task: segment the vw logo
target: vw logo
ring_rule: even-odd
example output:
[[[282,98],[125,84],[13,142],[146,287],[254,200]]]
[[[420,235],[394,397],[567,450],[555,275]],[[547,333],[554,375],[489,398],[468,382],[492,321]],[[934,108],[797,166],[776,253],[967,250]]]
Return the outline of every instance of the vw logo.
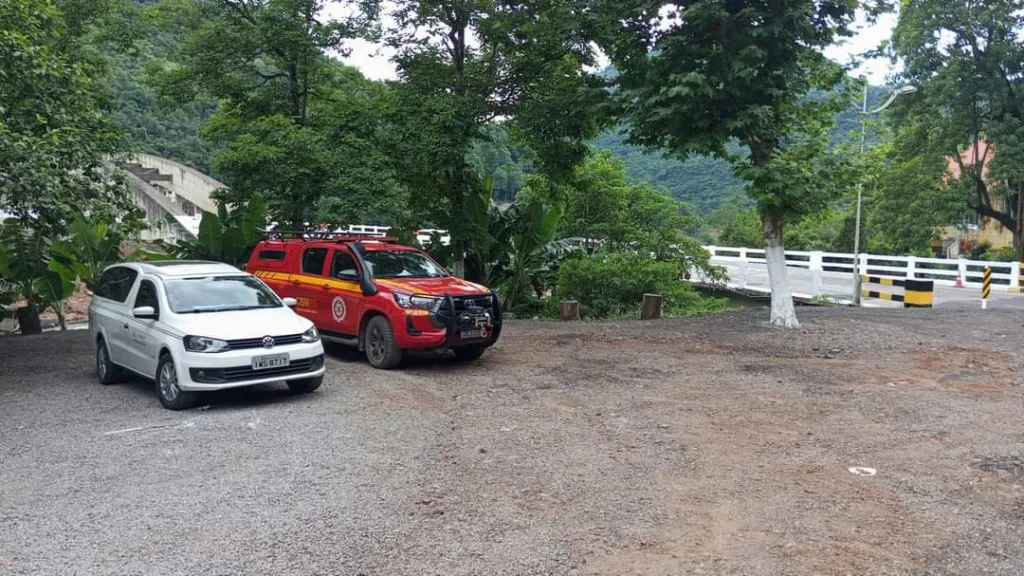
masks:
[[[270,336],[265,336],[262,340],[262,346],[265,348],[273,348],[275,344],[274,338]]]

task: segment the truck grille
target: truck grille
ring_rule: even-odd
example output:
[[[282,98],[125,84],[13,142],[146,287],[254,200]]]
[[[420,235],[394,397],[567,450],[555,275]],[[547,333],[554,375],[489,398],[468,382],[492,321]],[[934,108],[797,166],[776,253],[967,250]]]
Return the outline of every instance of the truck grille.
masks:
[[[263,348],[263,337],[257,338],[230,340],[228,341],[229,349],[236,350],[244,349]],[[296,335],[272,336],[274,340],[274,347],[300,343],[302,338],[302,334]]]
[[[294,360],[287,366],[258,370],[254,370],[249,366],[243,366],[221,369],[190,368],[190,376],[193,381],[201,383],[228,383],[249,380],[262,379],[270,377],[285,377],[297,374],[301,374],[318,370],[324,365],[324,355],[320,355],[310,358]]]
[[[458,313],[478,308],[482,309],[482,311],[492,311],[493,303],[493,298],[489,295],[476,295],[472,296],[465,296],[453,297],[453,301],[455,306],[455,312]]]

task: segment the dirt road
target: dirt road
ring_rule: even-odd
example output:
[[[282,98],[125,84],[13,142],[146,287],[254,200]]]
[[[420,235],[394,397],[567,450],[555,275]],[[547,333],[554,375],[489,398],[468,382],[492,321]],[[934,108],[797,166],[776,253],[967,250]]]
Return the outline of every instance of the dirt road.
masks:
[[[769,331],[754,312],[647,323],[511,323],[498,347],[476,364],[424,361],[397,372],[374,371],[354,354],[333,350],[328,384],[315,395],[294,398],[281,387],[216,395],[207,410],[167,413],[142,381],[104,388],[92,378],[88,343],[83,333],[0,340],[0,574],[194,574],[485,575],[874,574],[941,575],[1024,573],[1024,424],[1021,384],[1024,340],[1021,315],[930,310],[889,311],[801,310],[804,329],[796,333]],[[872,467],[875,476],[855,475],[850,467]]]

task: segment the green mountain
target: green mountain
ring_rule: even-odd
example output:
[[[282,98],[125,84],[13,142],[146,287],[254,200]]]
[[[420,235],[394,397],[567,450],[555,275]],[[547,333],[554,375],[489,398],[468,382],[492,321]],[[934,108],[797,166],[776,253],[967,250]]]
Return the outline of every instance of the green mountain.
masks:
[[[727,162],[719,159],[697,156],[684,160],[667,157],[657,151],[649,151],[625,143],[626,137],[616,132],[607,132],[592,142],[595,147],[608,150],[623,160],[631,178],[664,187],[676,199],[690,203],[703,214],[709,214],[731,195],[744,188],[744,183],[733,175],[731,168]],[[829,136],[833,146],[845,142],[856,142],[859,137],[860,123],[859,105],[835,115],[835,124]],[[888,94],[888,89],[880,86],[868,86],[868,108],[874,108],[882,103],[882,98]],[[877,141],[878,137],[869,127],[867,137],[868,143]]]

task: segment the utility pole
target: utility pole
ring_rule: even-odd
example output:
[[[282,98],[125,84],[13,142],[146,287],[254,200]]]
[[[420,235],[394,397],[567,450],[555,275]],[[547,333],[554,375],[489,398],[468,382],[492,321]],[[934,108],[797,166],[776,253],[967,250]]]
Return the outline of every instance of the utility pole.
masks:
[[[859,178],[857,188],[857,198],[855,224],[855,237],[853,261],[854,288],[852,301],[854,306],[861,306],[862,280],[859,267],[859,259],[863,185],[863,178]],[[869,83],[865,80],[864,85],[860,123],[861,130],[860,139],[860,156],[862,160],[865,148],[867,107],[868,97],[868,89]]]
[[[861,229],[862,211],[863,178],[858,180],[855,228],[855,239],[853,259],[853,272],[854,286],[852,301],[854,306],[860,306],[861,300],[861,276],[859,268],[860,236]],[[877,109],[869,111],[867,110],[869,84],[865,78],[863,94],[861,116],[860,153],[862,158],[865,151],[866,127],[866,119],[868,115],[878,114],[887,108],[901,95],[913,93],[918,89],[911,85],[905,85],[894,90],[887,101]]]

